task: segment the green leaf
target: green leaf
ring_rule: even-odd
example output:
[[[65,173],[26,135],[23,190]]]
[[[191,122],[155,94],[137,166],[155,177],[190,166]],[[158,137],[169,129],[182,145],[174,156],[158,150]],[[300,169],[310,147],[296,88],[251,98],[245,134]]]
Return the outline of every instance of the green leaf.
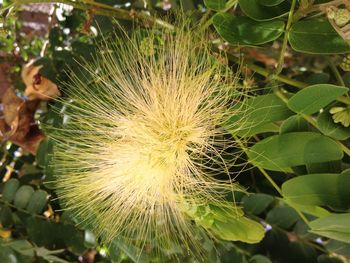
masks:
[[[0,224],[4,227],[9,227],[12,223],[12,212],[10,208],[6,205],[0,205]]]
[[[318,116],[317,121],[317,126],[318,128],[323,134],[333,138],[337,140],[345,140],[349,138],[350,136],[350,129],[347,127],[345,127],[339,123],[334,123],[334,119],[333,121],[332,116],[329,112],[329,109],[326,109]]]
[[[254,215],[258,215],[262,213],[274,200],[275,199],[271,196],[266,194],[262,194],[258,193],[259,194],[251,194],[248,196],[246,196],[242,199],[244,211],[247,213],[253,214]]]
[[[255,256],[251,257],[249,262],[252,263],[272,263],[269,258],[266,257],[262,255],[253,255]]]
[[[32,187],[27,185],[22,185],[18,190],[15,195],[14,201],[14,205],[19,208],[25,208],[27,205],[34,191]]]
[[[8,247],[2,247],[0,244],[0,262],[3,263],[18,263],[19,261],[18,257],[17,256],[13,250]]]
[[[42,190],[38,190],[34,192],[30,199],[26,209],[30,212],[33,213],[41,214],[43,210],[46,205],[47,201],[47,192]]]
[[[277,206],[268,212],[266,219],[266,221],[270,224],[278,225],[280,227],[286,229],[290,228],[299,219],[299,215],[297,213],[293,208],[285,206]]]
[[[329,252],[339,254],[349,258],[350,255],[350,243],[347,243],[332,239],[331,239],[324,245],[325,247]]]
[[[6,182],[3,189],[2,196],[3,199],[8,202],[12,202],[15,196],[16,192],[19,187],[19,183],[20,184],[18,180],[14,178],[12,178]]]
[[[184,207],[186,214],[196,222],[196,224],[211,232],[219,238],[224,240],[239,241],[247,243],[257,243],[264,237],[264,228],[258,223],[243,216],[243,212],[241,208],[230,202],[220,204],[221,206],[211,204],[203,206],[194,206]]]
[[[293,202],[298,204],[307,205],[328,205],[337,207],[341,206],[340,196],[338,192],[338,184],[339,174],[310,174],[296,177],[289,180],[285,182],[282,186],[282,192],[284,197]]]
[[[33,242],[38,246],[63,246],[64,244],[62,236],[63,229],[59,226],[61,225],[52,222],[35,217],[31,216],[25,220],[25,224],[29,239]]]
[[[290,259],[290,262],[307,263],[314,263],[318,254],[317,253],[314,247],[308,244],[307,242],[297,240],[288,244],[288,254],[289,254],[287,258]]]
[[[211,233],[212,232],[221,239],[231,241],[239,241],[247,243],[257,243],[261,241],[264,236],[265,231],[262,225],[252,220],[245,217],[240,217],[238,218],[232,218],[227,222],[215,221],[213,225],[210,229]]]
[[[342,159],[343,153],[341,148],[338,143],[327,137],[326,136],[311,132],[293,132],[269,137],[257,143],[247,151],[250,162],[257,166],[270,170],[290,172],[292,167],[314,163],[326,162],[329,161]]]
[[[310,221],[310,225],[311,229],[310,232],[324,236],[330,238],[345,242],[350,243],[350,213],[346,213],[342,214],[331,214],[330,216],[318,219],[311,222]]]
[[[347,88],[330,84],[316,84],[303,89],[295,94],[290,100],[289,98],[288,104],[289,108],[298,113],[308,114],[312,114],[317,112],[321,109],[326,106],[337,98],[345,94],[348,90]]]
[[[330,74],[322,72],[320,73],[314,73],[308,76],[304,81],[309,84],[311,85],[315,84],[319,84],[328,83],[330,80]]]
[[[223,10],[226,6],[227,0],[204,0],[204,4],[205,4],[207,8],[217,11]]]
[[[36,156],[36,160],[39,166],[40,166],[45,169],[44,170],[45,178],[44,183],[45,187],[49,189],[53,189],[55,188],[53,175],[54,171],[54,165],[51,164],[51,162],[53,151],[54,145],[54,141],[49,139],[45,139],[40,143]],[[48,113],[51,117],[52,118],[48,121],[49,120],[44,121],[48,126],[52,127],[56,127],[57,123],[60,122],[60,121],[57,114],[52,111]],[[45,131],[48,133],[51,131]],[[49,116],[46,117],[50,118]]]
[[[286,0],[258,0],[258,3],[264,6],[275,6],[283,2],[284,1]]]
[[[344,171],[339,175],[338,182],[338,190],[340,198],[343,204],[347,206],[348,209],[350,206],[350,190],[349,192],[350,184],[350,169],[349,169],[345,171]]]
[[[36,156],[36,160],[39,166],[43,167],[43,168],[47,166],[52,157],[51,154],[53,150],[53,141],[49,139],[45,139],[40,143]]]
[[[49,250],[43,247],[35,247],[35,250],[38,257],[41,257],[49,262],[60,263],[69,263],[68,261],[61,259],[56,256],[53,255],[58,254],[59,254],[64,252],[65,250],[64,249],[54,250]]]
[[[243,137],[248,137],[261,132],[266,131],[277,131],[279,130],[278,126],[273,123],[279,121],[283,120],[294,114],[286,105],[283,101],[274,94],[268,94],[251,98],[247,100],[242,104],[236,105],[240,113],[231,117],[224,127],[233,134]]]
[[[288,12],[290,8],[290,4],[287,1],[275,6],[265,6],[260,3],[261,0],[239,0],[239,5],[243,12],[248,16],[253,19],[258,21],[271,20],[277,17],[280,17],[284,15]]]
[[[326,255],[321,255],[317,258],[317,262],[320,263],[343,263],[344,261],[337,257],[333,257]]]
[[[310,19],[296,22],[291,28],[288,36],[290,44],[294,50],[306,53],[317,54],[330,54],[345,53],[350,52],[350,47],[345,40],[341,38],[328,21],[324,19]]]
[[[220,259],[213,261],[207,261],[210,262],[231,263],[247,263],[246,257],[244,256],[243,251],[242,251],[238,248],[232,247],[228,252],[227,250],[229,249],[222,250],[224,251],[219,251],[220,257]]]
[[[308,129],[308,124],[305,120],[304,118],[299,115],[293,115],[283,122],[280,127],[280,134],[282,134],[292,132],[298,132],[307,131]]]
[[[276,39],[283,33],[284,27],[284,22],[276,20],[263,22],[258,22],[250,18],[241,16],[237,17],[231,15],[227,13],[217,13],[213,18],[213,23],[215,28],[222,38],[231,44],[236,45],[259,45],[267,43]]]
[[[77,255],[81,255],[86,249],[84,245],[84,232],[80,230],[73,225],[69,224],[63,224],[59,226],[61,229],[62,235],[62,239],[63,239],[65,244],[70,251]]]
[[[32,245],[26,240],[14,240],[16,241],[12,241],[6,244],[6,246],[10,246],[13,250],[25,256],[34,257],[34,249]]]
[[[342,78],[346,87],[350,88],[350,72],[346,72],[346,73],[342,75]]]
[[[330,213],[329,211],[319,206],[311,205],[303,205],[296,203],[295,203],[290,200],[286,199],[282,200],[291,207],[295,209],[297,209],[302,212],[319,218],[328,216]]]

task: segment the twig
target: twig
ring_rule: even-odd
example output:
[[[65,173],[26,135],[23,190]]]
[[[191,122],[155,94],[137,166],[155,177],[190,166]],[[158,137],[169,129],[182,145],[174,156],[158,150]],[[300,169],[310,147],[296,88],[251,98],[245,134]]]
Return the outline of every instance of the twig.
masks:
[[[281,50],[275,74],[278,75],[280,74],[283,68],[285,55],[286,50],[288,42],[288,37],[289,31],[291,27],[293,19],[294,12],[296,4],[296,0],[293,0],[291,6],[291,8],[289,12],[287,24],[285,29],[284,38],[282,44]]]

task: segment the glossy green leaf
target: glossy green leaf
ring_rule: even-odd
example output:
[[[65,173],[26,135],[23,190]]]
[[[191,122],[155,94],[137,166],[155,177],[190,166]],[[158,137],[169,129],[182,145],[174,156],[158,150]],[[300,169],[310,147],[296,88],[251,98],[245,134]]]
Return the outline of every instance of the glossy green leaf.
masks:
[[[186,208],[186,214],[193,219],[196,223],[198,225],[213,233],[217,237],[224,240],[239,241],[247,243],[257,243],[264,237],[264,228],[258,223],[250,219],[244,217],[242,209],[229,202],[222,203],[222,206],[212,205],[212,204],[204,206],[190,206]]]
[[[213,22],[214,26],[223,39],[231,44],[238,45],[260,45],[274,40],[278,38],[283,32],[284,26],[284,22],[277,20],[262,22],[258,22],[248,17],[241,16],[237,17],[231,15],[227,13],[217,13],[213,18]]]
[[[53,175],[54,173],[54,166],[51,162],[53,151],[54,145],[54,141],[49,139],[45,139],[40,143],[36,156],[36,160],[39,166],[40,166],[45,169],[44,170],[45,177],[44,184],[46,188],[50,189],[54,189],[55,187]],[[60,117],[53,111],[51,111],[47,117],[48,119],[44,122],[53,127],[56,127],[61,120],[60,121],[61,115]],[[54,131],[45,131],[49,133]]]
[[[259,194],[251,194],[247,196],[242,199],[244,211],[251,214],[258,215],[264,211],[274,200],[273,196],[267,195],[268,194],[263,194],[257,193]]]
[[[338,182],[338,188],[339,196],[341,200],[342,204],[344,204],[348,209],[350,206],[350,169],[344,171],[339,175]]]
[[[15,195],[14,201],[14,205],[19,208],[25,208],[27,205],[34,191],[32,187],[27,185],[22,185],[18,190]]]
[[[332,239],[331,239],[324,245],[326,249],[332,253],[343,255],[346,257],[350,257],[350,243],[347,243],[340,241]]]
[[[226,6],[227,0],[204,0],[204,4],[205,4],[207,8],[217,11],[223,10]]]
[[[310,221],[310,225],[311,229],[310,232],[324,236],[330,238],[345,242],[350,243],[350,213],[344,213],[342,214],[331,214],[330,216],[323,218],[318,219],[311,222]]]
[[[228,222],[215,221],[210,229],[212,233],[221,239],[231,241],[241,241],[247,243],[257,243],[261,241],[264,236],[265,231],[262,225],[252,220],[245,217],[240,217],[238,218],[230,218]]]
[[[286,229],[291,227],[299,218],[298,214],[296,212],[293,208],[285,206],[277,206],[270,210],[267,215],[266,220],[269,224],[272,224],[280,226],[278,227],[284,228]]]
[[[292,201],[288,199],[284,199],[283,201],[287,204],[294,209],[296,209],[302,212],[319,218],[328,216],[331,213],[327,210],[319,206],[313,205],[303,205],[298,203],[292,202]]]
[[[312,114],[317,112],[321,109],[326,106],[337,98],[345,94],[348,90],[347,88],[330,84],[316,84],[303,89],[296,93],[288,102],[289,108],[298,113],[308,114]]]
[[[338,143],[323,135],[311,132],[293,132],[269,137],[257,143],[249,149],[248,154],[249,159],[253,164],[266,169],[278,171],[291,171],[291,167],[315,163],[325,162],[329,161],[342,159],[343,153],[341,148]]]
[[[323,134],[338,140],[345,140],[349,138],[350,136],[350,129],[347,127],[345,127],[339,123],[334,123],[332,116],[329,112],[329,109],[325,109],[325,111],[320,114],[319,115],[317,119],[317,126],[318,128]]]
[[[42,213],[43,210],[46,205],[47,201],[47,192],[42,190],[36,190],[31,197],[28,204],[26,209],[30,212],[39,214]]]
[[[322,72],[320,73],[314,73],[308,76],[304,81],[309,84],[311,85],[315,84],[319,84],[328,83],[330,80],[330,74]]]
[[[52,158],[51,154],[53,149],[53,141],[49,139],[45,139],[40,143],[36,156],[36,160],[39,166],[44,167],[46,167],[51,159]]]
[[[317,54],[330,54],[343,53],[350,52],[350,47],[345,40],[341,38],[328,21],[324,19],[310,19],[298,21],[293,25],[289,33],[289,41],[291,45],[294,50],[306,53]]]
[[[249,262],[252,263],[272,263],[269,258],[266,257],[262,255],[253,255],[255,256],[251,257]]]
[[[311,245],[306,242],[304,242],[300,240],[295,240],[297,241],[291,242],[288,245],[288,259],[290,259],[290,262],[307,263],[314,263],[317,256],[318,255],[316,249]]]
[[[0,205],[0,224],[4,227],[9,227],[12,223],[12,212],[10,208],[6,205]]]
[[[346,87],[350,88],[350,72],[346,72],[346,73],[342,75],[342,78]]]
[[[16,240],[8,243],[5,245],[11,247],[12,249],[22,255],[30,257],[34,257],[34,249],[32,245],[26,240]]]
[[[226,249],[222,251],[219,251],[220,255],[220,259],[219,259],[215,261],[207,261],[210,262],[214,262],[229,263],[233,263],[231,262],[238,263],[247,263],[247,260],[244,254],[240,249],[233,247],[228,251]]]
[[[325,255],[320,255],[317,259],[318,261],[316,262],[321,263],[344,263],[344,261],[337,257],[333,257]]]
[[[16,192],[19,187],[19,183],[20,184],[18,180],[14,178],[12,178],[6,182],[3,189],[2,193],[2,197],[5,201],[10,202],[12,202],[15,196]]]
[[[268,94],[251,98],[247,100],[242,104],[236,106],[239,110],[240,114],[235,115],[231,117],[225,126],[225,128],[233,134],[243,137],[248,137],[255,134],[262,132],[269,131],[277,131],[279,130],[278,126],[273,123],[279,121],[286,119],[290,116],[294,114],[286,105],[280,98],[273,94]]]
[[[267,20],[271,20],[277,17],[280,17],[284,15],[288,12],[290,8],[290,5],[287,0],[285,3],[284,0],[281,4],[273,6],[265,6],[260,3],[261,0],[239,0],[239,5],[243,12],[248,16],[255,20],[260,21]]]
[[[341,204],[340,196],[338,192],[338,184],[339,174],[310,174],[296,177],[289,180],[284,183],[282,187],[283,196],[289,200],[296,203],[304,205],[313,205],[317,206],[321,205],[328,205],[337,207],[342,205]]]
[[[62,239],[63,230],[60,224],[55,223],[51,221],[44,220],[37,217],[31,216],[26,218],[25,222],[26,230],[30,240],[38,246],[51,246],[56,245],[63,246],[64,244],[63,237]],[[50,233],[49,235],[46,233]]]
[[[77,228],[73,225],[69,224],[63,224],[65,225],[60,225],[62,235],[62,239],[63,239],[65,244],[70,251],[77,255],[81,255],[86,249],[85,245],[84,244],[84,232]]]
[[[262,5],[267,6],[275,6],[283,2],[284,1],[286,0],[258,0],[257,2]]]
[[[300,132],[307,131],[308,129],[308,124],[302,116],[296,115],[294,115],[290,117],[283,122],[280,127],[280,134],[282,134],[292,132]]]
[[[49,250],[44,247],[35,247],[35,251],[38,257],[40,257],[48,261],[48,262],[61,263],[70,263],[67,261],[59,258],[59,257],[53,255],[62,253],[66,250],[62,249],[56,250]]]

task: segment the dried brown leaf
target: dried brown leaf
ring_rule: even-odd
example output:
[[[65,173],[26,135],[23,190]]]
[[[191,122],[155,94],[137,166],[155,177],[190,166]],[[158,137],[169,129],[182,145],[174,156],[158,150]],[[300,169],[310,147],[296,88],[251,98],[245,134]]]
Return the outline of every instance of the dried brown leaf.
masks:
[[[24,94],[28,97],[28,100],[33,100],[40,99],[38,100],[48,101],[61,95],[58,89],[57,85],[50,80],[40,75],[39,71],[43,66],[35,66],[34,63],[36,61],[31,61],[23,67],[21,75],[24,83],[25,83],[26,87]]]
[[[14,142],[25,150],[35,154],[38,146],[42,140],[45,136],[39,129],[34,119],[34,115],[37,108],[40,102],[39,100],[28,100],[26,101],[20,98],[15,94],[14,90],[10,88],[5,93],[2,99],[2,105],[3,109],[2,113],[2,117],[0,120],[0,128],[1,134],[4,140],[8,140]]]

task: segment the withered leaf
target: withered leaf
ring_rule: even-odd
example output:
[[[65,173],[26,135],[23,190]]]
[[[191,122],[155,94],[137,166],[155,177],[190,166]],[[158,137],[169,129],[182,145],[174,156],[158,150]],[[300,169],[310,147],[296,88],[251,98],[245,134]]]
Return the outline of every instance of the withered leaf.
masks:
[[[40,75],[39,71],[44,66],[35,66],[34,63],[36,61],[32,61],[27,64],[23,66],[21,74],[24,84],[25,82],[26,88],[24,93],[28,98],[28,100],[34,100],[38,99],[40,100],[47,101],[60,96],[60,92],[58,89],[57,85],[50,80]]]

